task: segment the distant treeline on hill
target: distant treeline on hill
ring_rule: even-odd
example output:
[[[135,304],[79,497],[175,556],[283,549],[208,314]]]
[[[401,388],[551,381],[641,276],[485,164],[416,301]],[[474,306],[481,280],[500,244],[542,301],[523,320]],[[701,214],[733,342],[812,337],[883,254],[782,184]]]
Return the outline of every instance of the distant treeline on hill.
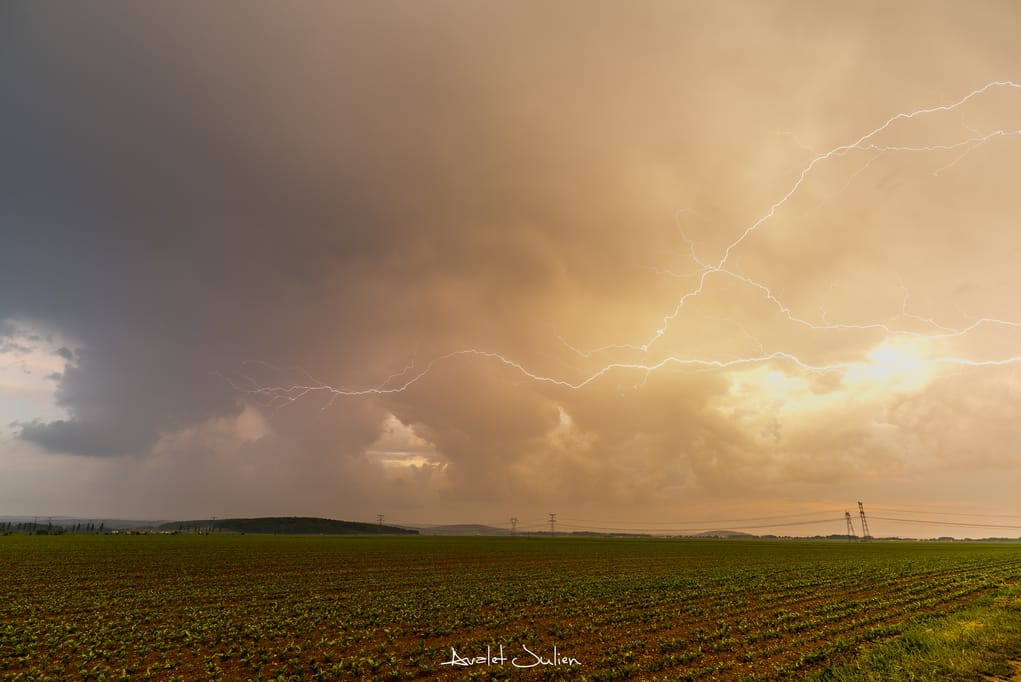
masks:
[[[264,517],[260,518],[215,519],[168,522],[158,526],[158,530],[186,532],[229,532],[259,534],[343,535],[360,534],[418,535],[418,531],[386,525],[309,517]]]

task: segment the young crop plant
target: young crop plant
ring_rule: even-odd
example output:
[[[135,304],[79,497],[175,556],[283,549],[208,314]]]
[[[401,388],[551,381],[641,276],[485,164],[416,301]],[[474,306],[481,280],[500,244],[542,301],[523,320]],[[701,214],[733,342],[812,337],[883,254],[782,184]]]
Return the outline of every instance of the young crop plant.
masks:
[[[0,578],[9,598],[0,601],[0,679],[139,679],[180,680],[369,679],[633,679],[778,680],[825,674],[906,638],[918,617],[951,618],[999,595],[1005,613],[1018,607],[1013,589],[1021,572],[1021,545],[896,543],[848,546],[840,543],[571,538],[304,538],[245,535],[108,536],[66,534],[62,536],[0,536]],[[981,621],[986,634],[1008,621]]]

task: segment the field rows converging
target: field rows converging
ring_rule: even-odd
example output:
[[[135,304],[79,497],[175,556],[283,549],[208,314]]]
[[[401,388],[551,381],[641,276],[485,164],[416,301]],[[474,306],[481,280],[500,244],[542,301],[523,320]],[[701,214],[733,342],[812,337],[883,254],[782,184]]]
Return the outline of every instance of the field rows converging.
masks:
[[[797,678],[851,660],[866,644],[894,638],[908,619],[950,613],[1021,577],[1021,544],[798,541],[713,541],[658,539],[520,537],[492,538],[201,536],[0,537],[0,678],[18,680],[514,679],[673,679],[764,680]]]

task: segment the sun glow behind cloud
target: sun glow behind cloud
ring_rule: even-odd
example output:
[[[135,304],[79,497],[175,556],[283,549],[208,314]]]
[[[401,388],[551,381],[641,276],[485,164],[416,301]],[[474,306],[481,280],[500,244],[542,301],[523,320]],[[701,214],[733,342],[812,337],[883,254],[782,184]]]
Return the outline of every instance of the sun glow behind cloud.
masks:
[[[932,366],[927,364],[924,355],[926,342],[912,339],[887,341],[870,351],[866,362],[849,367],[843,377],[843,382],[848,386],[861,385],[874,392],[918,391],[924,387],[933,371]]]
[[[407,469],[433,468],[441,471],[446,465],[442,456],[436,451],[435,447],[416,434],[413,428],[403,423],[394,415],[389,414],[384,423],[382,434],[377,441],[367,448],[366,455],[392,473]]]

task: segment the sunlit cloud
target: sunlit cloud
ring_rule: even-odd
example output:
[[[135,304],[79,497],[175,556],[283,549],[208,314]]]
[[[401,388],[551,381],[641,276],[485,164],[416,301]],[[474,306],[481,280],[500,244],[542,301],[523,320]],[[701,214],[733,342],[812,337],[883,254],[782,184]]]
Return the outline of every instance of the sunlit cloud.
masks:
[[[7,104],[0,115],[0,222],[8,227],[0,258],[0,382],[0,412],[6,475],[44,500],[158,515],[304,513],[374,520],[377,514],[432,522],[525,519],[548,514],[635,525],[835,511],[835,533],[848,503],[999,513],[1015,507],[1019,435],[1011,411],[1021,385],[1017,169],[1021,158],[1018,10],[1008,5],[725,4],[665,3],[635,8],[600,1],[578,8],[443,2],[434,5],[217,8],[97,5],[59,15],[27,3],[11,11],[0,80]],[[63,477],[88,481],[75,498]]]

